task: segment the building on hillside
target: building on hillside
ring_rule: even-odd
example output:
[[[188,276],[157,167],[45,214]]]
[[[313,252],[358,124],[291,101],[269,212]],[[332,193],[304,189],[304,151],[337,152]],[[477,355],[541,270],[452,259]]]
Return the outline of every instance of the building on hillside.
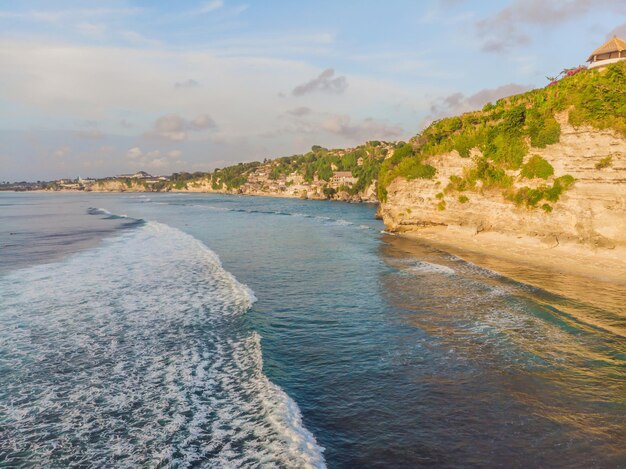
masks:
[[[363,157],[359,157],[357,160],[357,166],[363,166],[364,161]]]
[[[292,172],[287,178],[287,182],[291,183],[295,185],[299,185],[304,183],[304,177],[300,174],[297,172]]]
[[[606,67],[607,65],[626,59],[626,41],[625,41],[615,35],[599,48],[592,52],[587,60],[590,64],[589,69]]]
[[[333,175],[330,180],[330,187],[339,187],[343,185],[351,186],[356,183],[358,179],[354,177],[350,171],[336,171]]]

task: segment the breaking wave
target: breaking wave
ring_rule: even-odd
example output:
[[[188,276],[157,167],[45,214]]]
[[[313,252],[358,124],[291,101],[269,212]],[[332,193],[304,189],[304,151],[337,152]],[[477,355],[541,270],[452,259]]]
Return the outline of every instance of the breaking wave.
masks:
[[[114,238],[106,239],[99,247],[73,255],[62,262],[19,270],[0,278],[0,315],[4,324],[0,334],[0,372],[3,382],[0,391],[0,460],[9,465],[123,467],[148,466],[207,467],[324,467],[323,450],[303,424],[297,404],[263,374],[260,337],[246,326],[243,316],[255,300],[254,293],[223,268],[217,255],[192,236],[164,224],[147,222]],[[105,209],[89,209],[91,214],[113,216]]]

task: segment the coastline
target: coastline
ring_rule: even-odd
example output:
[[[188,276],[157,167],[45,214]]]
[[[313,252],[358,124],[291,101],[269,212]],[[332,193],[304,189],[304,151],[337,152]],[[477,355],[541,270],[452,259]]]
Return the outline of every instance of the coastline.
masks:
[[[594,249],[586,245],[570,243],[549,244],[537,238],[521,235],[517,236],[491,231],[476,234],[474,230],[453,227],[431,226],[412,231],[388,233],[414,241],[425,242],[480,266],[493,270],[510,278],[544,288],[534,280],[536,270],[552,272],[556,275],[566,275],[593,281],[608,282],[626,287],[626,247],[618,246],[612,249],[598,248]],[[222,191],[174,190],[155,193],[203,194],[215,194],[237,196],[286,198],[293,199],[357,203],[379,203],[368,200],[350,200],[311,198],[305,199],[287,194],[253,193],[237,193]],[[35,190],[27,192],[50,193],[60,192],[67,193],[131,193],[144,194],[153,192],[126,190],[120,191]],[[557,288],[556,293],[562,293],[562,288]]]
[[[563,243],[556,245],[550,245],[538,239],[525,236],[513,236],[495,232],[484,232],[476,234],[460,229],[452,229],[444,227],[428,227],[416,231],[396,233],[399,237],[415,242],[425,243],[477,265],[517,281],[557,294],[562,295],[591,304],[608,303],[622,312],[626,313],[621,295],[610,294],[608,298],[600,294],[605,291],[614,291],[616,286],[626,296],[626,248],[618,246],[613,249],[594,248],[574,243]]]

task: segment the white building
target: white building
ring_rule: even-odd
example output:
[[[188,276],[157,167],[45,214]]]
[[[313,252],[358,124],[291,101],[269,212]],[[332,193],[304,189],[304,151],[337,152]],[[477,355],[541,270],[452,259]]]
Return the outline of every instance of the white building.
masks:
[[[333,174],[330,180],[331,187],[338,187],[344,185],[350,186],[356,183],[358,179],[354,177],[350,171],[338,171]]]

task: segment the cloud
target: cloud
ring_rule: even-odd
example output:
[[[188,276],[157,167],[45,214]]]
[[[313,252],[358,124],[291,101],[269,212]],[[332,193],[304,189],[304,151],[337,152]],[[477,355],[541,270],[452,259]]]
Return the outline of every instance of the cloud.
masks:
[[[145,134],[146,137],[160,140],[176,142],[187,140],[189,132],[198,132],[208,130],[216,130],[217,126],[214,120],[208,114],[201,114],[190,120],[187,120],[176,114],[170,114],[160,117],[154,122],[153,129],[149,132]]]
[[[345,92],[348,86],[348,84],[345,76],[341,76],[333,78],[335,73],[334,69],[329,68],[325,70],[317,77],[301,85],[297,86],[291,91],[294,96],[300,96],[316,92],[323,92],[333,94],[341,94]]]
[[[322,70],[300,59],[253,56],[223,57],[211,50],[191,48],[186,51],[136,48],[129,46],[82,45],[35,39],[31,41],[5,39],[0,48],[0,101],[16,102],[26,109],[32,122],[46,122],[50,115],[58,116],[48,124],[50,128],[12,135],[0,133],[0,154],[12,154],[29,164],[12,163],[10,168],[2,167],[3,176],[47,178],[61,177],[71,169],[55,165],[61,160],[52,157],[52,151],[65,144],[73,147],[67,164],[79,165],[81,160],[102,158],[106,164],[92,175],[101,176],[119,173],[130,162],[125,156],[127,149],[134,147],[159,148],[169,162],[176,160],[165,155],[170,149],[179,148],[184,152],[182,158],[190,164],[202,162],[210,167],[216,157],[235,163],[245,154],[247,159],[298,153],[316,143],[329,147],[339,147],[359,142],[321,128],[321,123],[330,117],[358,108],[344,132],[362,124],[362,118],[370,116],[409,129],[429,110],[423,95],[436,96],[442,94],[435,86],[414,84],[409,85],[385,79],[375,79],[357,74],[350,75],[349,91],[336,100],[336,95],[312,94],[297,99],[290,94],[294,86],[319,75]],[[82,123],[92,119],[104,135],[101,141],[80,139],[76,132],[91,129]],[[176,89],[174,84],[189,79],[199,80],[203,91]],[[105,158],[94,153],[102,145],[112,145],[116,150]],[[174,113],[174,123],[156,125],[157,119]],[[286,111],[309,105],[314,111],[298,110],[300,118]],[[39,147],[30,143],[24,136],[33,134],[40,139]],[[52,128],[70,126],[71,130],[52,134]],[[275,94],[281,89],[289,96],[280,100]],[[215,119],[193,119],[206,114]],[[172,162],[172,170],[185,169]],[[266,135],[284,127],[288,130]]]
[[[592,11],[601,10],[618,14],[626,13],[626,3],[622,0],[553,0],[549,2],[542,0],[515,0],[508,6],[499,11],[494,15],[476,22],[476,31],[479,38],[482,42],[482,49],[487,52],[503,53],[520,45],[525,45],[531,42],[531,37],[519,30],[526,25],[551,26],[584,16]]]
[[[212,1],[205,2],[201,5],[198,11],[201,13],[209,13],[224,7],[224,0],[210,0]]]
[[[196,131],[200,131],[210,129],[214,129],[217,127],[214,121],[211,117],[206,114],[201,114],[196,117],[190,121],[187,125],[190,130]]]
[[[483,89],[467,97],[462,93],[458,92],[439,99],[432,103],[430,109],[430,115],[426,118],[425,123],[426,124],[439,119],[480,109],[489,102],[494,102],[501,98],[521,93],[532,89],[532,86],[512,83],[491,89]]]
[[[394,139],[400,137],[404,131],[400,126],[391,126],[383,122],[368,117],[359,123],[353,124],[351,118],[346,115],[333,115],[321,123],[321,128],[327,132],[354,140],[359,141],[370,139]]]
[[[81,138],[91,140],[97,140],[101,139],[105,136],[104,135],[100,130],[96,128],[91,129],[78,131],[77,135]]]
[[[121,37],[130,43],[137,46],[156,46],[160,44],[160,41],[148,38],[139,33],[135,31],[123,31],[119,33]]]
[[[107,29],[105,25],[96,23],[88,22],[83,22],[76,25],[76,29],[80,32],[86,34],[96,36],[102,35]]]
[[[71,148],[67,145],[65,145],[53,151],[53,156],[61,158],[67,156],[71,152]]]
[[[187,80],[180,82],[176,82],[174,86],[176,88],[195,88],[200,87],[200,83],[198,81],[191,79],[187,79]]]
[[[126,154],[127,157],[130,161],[130,165],[135,168],[160,169],[169,168],[172,163],[179,164],[183,162],[177,159],[183,154],[178,150],[173,150],[165,154],[164,154],[159,150],[155,150],[144,152],[138,147],[133,147],[128,150]]]
[[[90,18],[98,18],[108,16],[118,16],[134,14],[143,11],[139,8],[76,8],[78,9],[54,10],[31,10],[23,12],[0,11],[0,18],[18,19],[29,21],[51,23],[57,23],[66,20],[78,20]]]
[[[125,118],[123,118],[119,121],[119,125],[124,128],[127,129],[129,129],[135,127],[134,124]]]
[[[302,106],[303,107],[298,107],[287,111],[287,115],[288,114],[295,117],[302,117],[308,115],[309,115],[313,112],[311,108]]]
[[[136,159],[142,156],[143,154],[142,150],[138,147],[134,147],[130,149],[127,152],[126,156],[131,159]]]
[[[626,37],[626,23],[620,25],[615,28],[607,35],[607,39],[609,39],[615,36],[621,37],[622,39]]]

